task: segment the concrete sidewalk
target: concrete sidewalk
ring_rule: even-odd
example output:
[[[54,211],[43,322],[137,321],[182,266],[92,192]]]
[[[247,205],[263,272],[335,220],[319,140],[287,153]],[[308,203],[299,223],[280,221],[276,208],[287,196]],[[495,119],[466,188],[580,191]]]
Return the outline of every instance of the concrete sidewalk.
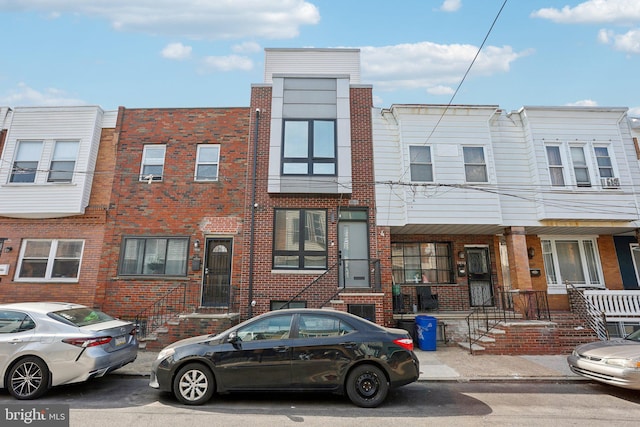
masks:
[[[530,356],[486,355],[472,355],[467,351],[457,346],[438,346],[436,351],[423,351],[417,348],[415,352],[420,361],[420,381],[457,381],[536,380],[563,381],[583,380],[583,378],[571,372],[568,367],[565,355]],[[136,361],[115,371],[114,374],[127,375],[149,376],[152,364],[157,356],[157,352],[140,350]]]

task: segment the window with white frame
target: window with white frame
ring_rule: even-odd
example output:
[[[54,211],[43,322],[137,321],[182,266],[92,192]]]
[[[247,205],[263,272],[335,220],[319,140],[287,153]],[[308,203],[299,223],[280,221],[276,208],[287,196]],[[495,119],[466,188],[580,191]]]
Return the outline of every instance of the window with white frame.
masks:
[[[183,276],[187,275],[188,237],[124,237],[121,253],[119,275],[158,276]]]
[[[84,240],[42,239],[25,239],[22,244],[16,276],[16,281],[38,281],[77,282],[78,280],[84,244]]]
[[[564,293],[566,282],[578,286],[604,287],[602,268],[599,259],[599,253],[595,238],[557,237],[541,239],[543,258],[548,288],[550,293]]]
[[[144,145],[140,177],[140,181],[161,181],[163,178],[163,170],[164,168],[166,145],[153,144],[155,145]]]
[[[337,161],[336,150],[336,120],[313,120],[289,119],[284,121],[283,134],[282,163],[282,175],[336,175],[337,171],[336,166]]]
[[[466,182],[488,182],[487,169],[483,147],[468,146],[463,148],[463,155],[464,161]]]
[[[48,182],[71,182],[75,168],[78,153],[79,141],[55,141],[54,150],[49,170]]]
[[[409,148],[411,181],[418,182],[433,182],[433,168],[431,156],[431,146],[410,146]]]
[[[590,173],[585,154],[584,147],[582,146],[571,146],[570,150],[576,184],[579,187],[590,187],[591,185]]]
[[[219,164],[220,146],[216,144],[200,144],[197,148],[197,152],[195,176],[195,181],[214,181],[218,180]]]
[[[40,160],[41,160],[43,141],[19,141],[17,144],[16,155],[12,167],[12,172],[10,178],[10,183],[33,183],[35,182]]]
[[[273,269],[325,269],[327,265],[327,210],[305,209],[276,209],[275,213],[273,245]]]
[[[564,171],[561,153],[560,146],[546,146],[547,158],[549,168],[549,172],[552,186],[565,186]]]

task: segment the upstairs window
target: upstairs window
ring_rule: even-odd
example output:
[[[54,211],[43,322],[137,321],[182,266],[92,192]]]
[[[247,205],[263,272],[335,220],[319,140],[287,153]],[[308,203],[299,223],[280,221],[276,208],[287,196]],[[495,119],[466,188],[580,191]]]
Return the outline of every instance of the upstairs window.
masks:
[[[218,180],[220,146],[212,144],[203,144],[198,145],[197,152],[195,176],[195,181],[214,181]]]
[[[144,148],[141,168],[140,181],[161,181],[163,178],[163,174],[166,146],[164,145],[157,145],[145,145]]]
[[[579,187],[590,187],[591,185],[590,175],[586,157],[585,155],[584,148],[580,146],[580,147],[574,146],[570,148],[571,157],[576,181],[576,185]]]
[[[564,170],[562,162],[561,154],[559,146],[546,146],[547,157],[549,168],[549,172],[552,186],[565,186],[564,174]]]
[[[273,269],[325,269],[327,265],[327,214],[325,210],[298,209],[277,209],[275,213],[273,263]]]
[[[55,144],[53,156],[49,172],[48,182],[71,182],[75,168],[78,151],[79,143],[78,141],[57,141]]]
[[[124,240],[121,257],[119,274],[124,275],[177,276],[185,276],[187,273],[187,258],[188,238],[126,237]]]
[[[83,251],[84,241],[80,240],[58,240],[26,239],[23,244],[21,250],[16,280],[23,281],[58,281],[77,282],[78,280],[81,261]]]
[[[483,147],[463,147],[463,154],[465,169],[466,182],[488,182],[487,170]]]
[[[41,156],[43,141],[19,141],[10,179],[10,183],[34,183],[35,181]]]
[[[409,146],[411,181],[418,182],[433,182],[433,168],[431,156],[431,146]]]
[[[611,158],[607,147],[594,147],[594,151],[597,163],[600,178],[614,178],[614,172]]]
[[[282,175],[336,175],[336,131],[335,120],[284,120],[282,163]]]

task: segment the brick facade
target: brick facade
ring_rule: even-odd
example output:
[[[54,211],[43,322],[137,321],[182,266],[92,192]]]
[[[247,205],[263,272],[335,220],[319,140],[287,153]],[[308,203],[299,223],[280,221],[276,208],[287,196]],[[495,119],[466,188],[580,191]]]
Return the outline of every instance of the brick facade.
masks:
[[[99,297],[96,302],[106,311],[122,317],[131,318],[176,286],[187,284],[188,303],[197,308],[199,304],[203,278],[203,268],[193,269],[192,259],[204,253],[196,253],[193,244],[198,239],[203,245],[207,237],[225,236],[234,240],[232,264],[232,286],[237,286],[241,270],[243,213],[245,197],[247,147],[250,126],[250,117],[248,108],[130,109],[120,108],[117,129],[116,172],[113,191],[109,206],[104,252],[101,259],[99,275]],[[188,237],[189,241],[187,275],[183,277],[120,277],[118,269],[124,236],[141,237]],[[220,161],[217,181],[194,181],[194,174],[198,144],[220,144]],[[162,180],[149,183],[139,179],[143,151],[145,144],[166,144],[166,153]]]

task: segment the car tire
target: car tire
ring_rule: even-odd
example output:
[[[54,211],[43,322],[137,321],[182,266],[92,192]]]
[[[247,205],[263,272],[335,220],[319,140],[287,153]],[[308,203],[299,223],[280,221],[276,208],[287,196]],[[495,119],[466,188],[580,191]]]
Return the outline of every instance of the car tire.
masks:
[[[173,382],[173,393],[180,402],[186,405],[201,405],[208,401],[213,395],[215,388],[215,382],[214,377],[210,369],[201,363],[191,363],[182,367],[177,373]]]
[[[349,398],[355,405],[366,408],[371,408],[376,407],[383,403],[387,396],[389,388],[389,383],[383,371],[376,366],[367,364],[355,367],[348,375],[346,383],[346,392]]]
[[[9,392],[15,399],[22,400],[26,400],[37,399],[47,391],[49,383],[49,370],[45,362],[36,357],[30,356],[20,360],[12,366],[7,377],[6,386]]]

